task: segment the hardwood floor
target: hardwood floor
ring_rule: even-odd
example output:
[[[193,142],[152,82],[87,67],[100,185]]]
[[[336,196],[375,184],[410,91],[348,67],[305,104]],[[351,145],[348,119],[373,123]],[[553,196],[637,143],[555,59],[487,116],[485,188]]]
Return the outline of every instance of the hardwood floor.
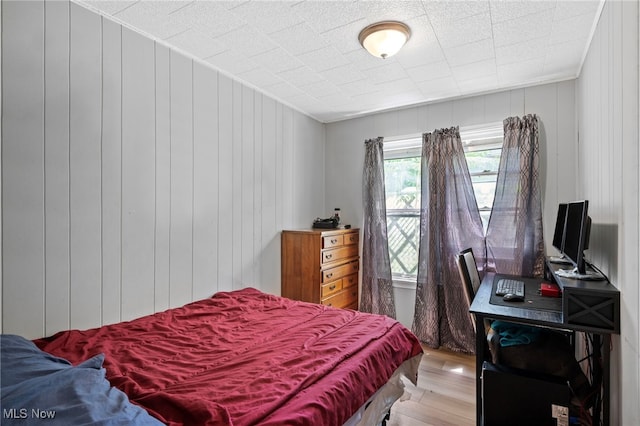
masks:
[[[454,425],[458,426],[475,425],[475,357],[471,355],[464,355],[444,350],[436,350],[423,346],[424,352],[419,369],[418,382],[417,387],[405,379],[406,389],[405,397],[411,395],[409,399],[398,401],[392,406],[391,416],[387,426],[397,426]]]

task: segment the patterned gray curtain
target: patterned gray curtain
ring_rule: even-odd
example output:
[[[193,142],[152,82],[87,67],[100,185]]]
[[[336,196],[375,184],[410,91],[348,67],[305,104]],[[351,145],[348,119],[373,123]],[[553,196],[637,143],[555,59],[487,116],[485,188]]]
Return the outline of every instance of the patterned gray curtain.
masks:
[[[378,314],[383,314],[395,319],[396,315],[393,291],[391,271],[388,246],[383,149],[383,137],[365,141],[365,158],[363,178],[363,201],[364,219],[362,269],[362,285],[360,311]]]
[[[511,117],[504,120],[504,141],[497,178],[495,198],[488,226],[486,239],[488,268],[500,273],[524,276],[542,277],[544,269],[544,248],[542,220],[541,195],[539,181],[539,160],[538,121],[536,115],[527,115],[521,119],[517,117]]]
[[[442,346],[454,351],[473,353],[475,348],[475,334],[454,256],[463,249],[471,247],[479,265],[484,262],[485,251],[483,229],[458,128],[453,127],[423,134],[421,185],[422,185],[419,253],[417,287],[413,330],[417,337],[431,347],[437,348]]]

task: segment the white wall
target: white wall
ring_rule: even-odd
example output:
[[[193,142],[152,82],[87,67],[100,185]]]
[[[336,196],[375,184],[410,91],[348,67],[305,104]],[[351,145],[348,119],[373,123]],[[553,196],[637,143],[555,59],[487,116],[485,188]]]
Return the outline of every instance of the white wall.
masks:
[[[639,167],[640,155],[638,146],[639,130],[639,75],[638,60],[640,19],[637,2],[607,1],[605,5],[577,85],[577,103],[579,139],[577,174],[579,196],[590,200],[589,208],[593,223],[589,254],[593,261],[605,271],[621,293],[621,336],[614,336],[612,382],[612,424],[633,425],[640,424],[640,309],[640,294],[638,280],[640,273],[640,244],[639,229],[640,215],[638,190],[640,179]]]
[[[217,291],[251,286],[280,295],[280,229],[308,226],[313,218],[324,213],[324,125],[147,38],[70,2],[2,1],[2,255],[2,331],[34,338],[70,328],[85,328],[125,320],[203,298]]]

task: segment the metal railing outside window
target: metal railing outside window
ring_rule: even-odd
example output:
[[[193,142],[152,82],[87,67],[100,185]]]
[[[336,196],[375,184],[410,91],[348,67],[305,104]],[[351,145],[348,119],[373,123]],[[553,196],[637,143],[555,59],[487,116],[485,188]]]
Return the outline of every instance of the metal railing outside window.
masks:
[[[394,276],[405,278],[415,277],[417,275],[418,255],[419,233],[419,226],[420,216],[419,211],[396,211],[387,211],[387,222],[389,253],[391,265],[391,269]]]

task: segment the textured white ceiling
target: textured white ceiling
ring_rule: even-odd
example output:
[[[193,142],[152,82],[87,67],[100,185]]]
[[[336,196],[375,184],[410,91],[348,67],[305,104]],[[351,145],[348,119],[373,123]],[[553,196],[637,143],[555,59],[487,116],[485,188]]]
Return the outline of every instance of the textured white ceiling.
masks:
[[[415,0],[381,1],[336,1],[318,0],[296,1],[217,1],[151,0],[131,1],[75,0],[76,2],[179,50],[323,122],[332,122],[372,112],[444,99],[576,77],[601,9],[601,0],[575,1],[504,0],[450,1]],[[358,34],[366,25],[382,20],[401,20],[411,28],[412,38],[398,54],[385,60],[370,56],[358,43]]]

